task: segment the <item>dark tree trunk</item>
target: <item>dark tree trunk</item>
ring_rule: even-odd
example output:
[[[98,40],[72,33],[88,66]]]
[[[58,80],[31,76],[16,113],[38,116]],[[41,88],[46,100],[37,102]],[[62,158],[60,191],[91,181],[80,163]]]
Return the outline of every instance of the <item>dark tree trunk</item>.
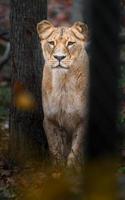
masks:
[[[12,98],[10,116],[10,154],[12,159],[19,159],[24,160],[32,158],[37,158],[42,157],[43,152],[45,149],[46,144],[46,140],[43,132],[42,123],[43,111],[42,113],[41,90],[41,85],[42,69],[43,61],[40,47],[36,30],[36,24],[47,17],[47,0],[11,0],[11,52],[12,90]],[[25,105],[25,102],[20,102],[21,95],[24,95],[29,104]]]
[[[107,156],[115,154],[118,152],[118,142],[120,137],[118,135],[117,125],[118,103],[118,91],[119,65],[119,41],[120,19],[120,1],[114,0],[107,1],[95,0],[89,0],[90,5],[89,26],[91,29],[91,38],[90,53],[91,57],[90,64],[90,102],[89,135],[89,143],[88,148],[90,157],[99,157],[103,158],[104,155]]]

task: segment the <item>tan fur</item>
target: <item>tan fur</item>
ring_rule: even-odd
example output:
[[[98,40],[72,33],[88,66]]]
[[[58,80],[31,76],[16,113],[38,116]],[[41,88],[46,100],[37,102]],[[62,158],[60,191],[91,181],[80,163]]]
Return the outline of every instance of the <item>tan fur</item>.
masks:
[[[68,166],[78,161],[83,153],[84,141],[87,121],[88,107],[88,101],[89,63],[87,54],[85,50],[85,46],[88,32],[87,26],[81,22],[77,22],[71,27],[61,27],[55,28],[49,21],[45,20],[38,24],[37,29],[39,36],[41,40],[41,45],[45,61],[42,84],[42,95],[44,114],[44,127],[47,137],[50,151],[53,157],[57,160],[67,161]],[[59,62],[55,56],[63,56],[64,58]]]

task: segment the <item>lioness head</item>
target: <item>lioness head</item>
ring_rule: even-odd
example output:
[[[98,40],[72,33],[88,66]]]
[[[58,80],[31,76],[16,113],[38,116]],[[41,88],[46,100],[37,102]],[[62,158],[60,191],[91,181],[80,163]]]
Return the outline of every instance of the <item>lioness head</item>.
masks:
[[[41,42],[44,57],[45,61],[46,64],[53,69],[62,69],[66,70],[70,68],[74,63],[74,62],[83,57],[83,50],[85,50],[85,44],[87,40],[88,32],[88,30],[87,25],[81,22],[75,22],[73,26],[69,27],[62,26],[60,27],[54,27],[49,21],[45,20],[41,21],[43,22],[38,23],[37,27],[37,31],[39,35]]]

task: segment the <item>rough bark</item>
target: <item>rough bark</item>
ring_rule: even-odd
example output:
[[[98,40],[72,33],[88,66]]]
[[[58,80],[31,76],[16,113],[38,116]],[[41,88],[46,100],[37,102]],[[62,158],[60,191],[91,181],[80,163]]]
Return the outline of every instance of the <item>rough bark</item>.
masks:
[[[46,145],[46,140],[43,132],[42,123],[42,119],[41,90],[42,65],[43,61],[37,34],[36,31],[36,24],[47,16],[47,0],[11,0],[11,58],[12,94],[12,98],[10,114],[10,146],[9,144],[11,158],[14,159],[24,160],[32,158],[34,159],[41,157]],[[35,100],[35,104],[36,106],[28,110],[18,108],[15,103],[16,95],[24,91],[32,95]]]

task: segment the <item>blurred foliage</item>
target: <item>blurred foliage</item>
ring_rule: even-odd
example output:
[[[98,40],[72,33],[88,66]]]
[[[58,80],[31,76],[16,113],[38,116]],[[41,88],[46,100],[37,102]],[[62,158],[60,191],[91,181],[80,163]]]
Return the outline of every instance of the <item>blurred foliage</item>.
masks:
[[[116,173],[118,165],[118,163],[117,159],[109,158],[103,158],[100,160],[96,160],[92,162],[88,163],[85,169],[85,185],[84,183],[85,189],[85,199],[90,200],[116,200],[118,196],[117,178]]]
[[[9,112],[8,108],[9,109],[11,94],[10,88],[6,83],[4,84],[3,82],[3,85],[0,85],[0,119],[5,119],[7,116],[8,118]]]
[[[32,162],[28,163],[25,167],[21,168],[15,167],[8,167],[7,164],[1,168],[0,166],[0,181],[2,176],[3,183],[0,182],[0,200],[12,200],[10,199],[19,200],[78,200],[113,200],[117,199],[119,190],[117,183],[118,179],[118,175],[117,171],[118,165],[117,161],[111,158],[107,159],[102,158],[102,160],[96,160],[93,162],[86,163],[86,164],[82,171],[78,170],[65,168],[61,168],[57,166],[45,165],[45,163],[36,163]],[[124,184],[122,189],[124,192]],[[120,169],[119,171],[120,175],[121,173]],[[122,199],[124,200],[124,195]]]
[[[125,174],[125,167],[120,167],[118,170],[119,173],[121,173]]]
[[[33,110],[36,106],[36,103],[34,98],[32,94],[28,92],[22,92],[18,94],[18,96],[17,94],[15,98],[15,102],[14,102],[17,109],[24,111],[29,111]]]
[[[5,50],[5,46],[1,44],[0,45],[0,55],[2,55],[3,54]]]
[[[72,9],[73,0],[49,0],[48,3],[48,16],[49,20],[51,20],[52,21],[54,25],[58,26],[58,25],[70,23],[71,19],[71,15]]]
[[[44,169],[41,165],[31,168],[29,167],[16,176],[17,192],[18,190],[19,200],[57,200],[113,200],[117,199],[118,188],[116,183],[117,175],[117,164],[116,160],[112,159],[113,158],[107,159],[102,158],[102,160],[97,160],[94,162],[87,163],[85,167],[81,171],[77,170],[64,168],[62,169],[55,166],[54,168],[46,165]]]

